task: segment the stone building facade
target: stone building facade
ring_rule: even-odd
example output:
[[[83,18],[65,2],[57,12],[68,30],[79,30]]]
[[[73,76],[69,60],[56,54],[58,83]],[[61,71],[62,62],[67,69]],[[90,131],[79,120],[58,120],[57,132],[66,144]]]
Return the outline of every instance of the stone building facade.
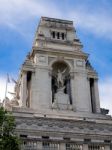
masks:
[[[15,89],[16,94],[14,100],[9,104],[4,106],[12,109],[13,113],[16,118],[16,125],[17,123],[16,132],[24,141],[20,149],[27,150],[110,150],[112,143],[112,119],[110,115],[106,115],[106,110],[100,108],[99,94],[98,87],[98,74],[91,65],[88,59],[88,55],[82,51],[83,46],[79,39],[77,38],[75,29],[72,21],[50,18],[45,17],[41,17],[41,19],[37,29],[34,41],[31,52],[27,56],[25,62],[23,63]]]

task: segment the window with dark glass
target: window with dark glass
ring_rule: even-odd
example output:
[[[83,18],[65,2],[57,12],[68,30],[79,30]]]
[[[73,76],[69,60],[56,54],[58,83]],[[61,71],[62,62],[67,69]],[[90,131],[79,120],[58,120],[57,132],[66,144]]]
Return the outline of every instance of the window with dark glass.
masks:
[[[53,30],[52,34],[52,38],[55,38],[55,32]]]
[[[62,35],[62,40],[66,39],[65,38],[65,34],[64,33],[60,34]]]
[[[57,32],[57,39],[60,39],[60,34],[61,33]]]
[[[61,32],[53,31],[51,33],[51,37],[54,39],[66,40],[65,39],[66,36],[65,33]]]

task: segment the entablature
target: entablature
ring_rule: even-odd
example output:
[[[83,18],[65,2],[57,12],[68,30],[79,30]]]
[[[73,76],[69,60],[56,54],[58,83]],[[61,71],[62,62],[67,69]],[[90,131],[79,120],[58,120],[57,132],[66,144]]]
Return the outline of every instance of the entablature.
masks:
[[[65,28],[69,30],[72,29],[73,29],[73,21],[59,19],[53,18],[41,17],[41,20],[39,26],[43,26],[51,28],[61,28],[64,29],[62,28],[66,29]]]
[[[96,140],[100,139],[101,140],[109,139],[112,140],[112,132],[111,134],[112,128],[112,124],[104,123],[98,123],[94,121],[78,120],[68,120],[52,118],[42,117],[35,117],[31,118],[25,117],[26,118],[17,116],[16,117],[17,131],[21,131],[20,132],[24,130],[25,131],[28,133],[33,133],[36,135],[40,136],[44,135],[49,136],[47,135],[51,136],[56,135],[54,136],[64,137],[66,134],[66,137],[77,138],[83,138],[83,139],[88,137],[89,139]]]
[[[81,51],[70,51],[62,50],[58,50],[54,48],[43,48],[39,47],[41,48],[34,47],[33,46],[31,55],[33,56],[37,53],[40,53],[56,55],[59,56],[57,55],[61,56],[65,56],[73,58],[81,58],[87,60],[88,56],[88,54]]]

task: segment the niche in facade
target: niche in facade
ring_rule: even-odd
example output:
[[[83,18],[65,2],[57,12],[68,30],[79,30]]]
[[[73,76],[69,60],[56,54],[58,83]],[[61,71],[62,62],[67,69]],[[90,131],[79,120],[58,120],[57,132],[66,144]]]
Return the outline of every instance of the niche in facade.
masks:
[[[57,61],[59,62],[55,62],[52,66],[52,83],[51,81],[52,86],[51,84],[52,90],[52,103],[54,103],[56,99],[56,96],[61,97],[57,99],[61,99],[60,100],[60,101],[58,100],[58,103],[63,103],[62,101],[63,97],[62,99],[61,96],[66,98],[68,95],[69,104],[72,104],[71,88],[70,77],[70,71],[69,67],[66,63],[62,61]]]
[[[27,93],[26,106],[29,107],[30,107],[30,101],[31,93],[30,95],[31,91],[31,81],[32,73],[33,72],[29,71],[27,73]]]
[[[96,109],[95,100],[95,94],[94,83],[94,79],[92,78],[90,78],[89,82],[90,80],[90,89],[91,103],[91,108],[93,113],[96,113]]]

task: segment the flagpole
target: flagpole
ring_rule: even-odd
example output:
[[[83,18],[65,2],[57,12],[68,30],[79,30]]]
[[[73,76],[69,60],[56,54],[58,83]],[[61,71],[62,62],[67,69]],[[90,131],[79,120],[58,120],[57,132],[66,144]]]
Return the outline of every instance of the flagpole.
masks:
[[[10,82],[9,76],[7,72],[7,75],[6,83],[5,92],[5,99],[7,95],[7,90],[8,82]]]

